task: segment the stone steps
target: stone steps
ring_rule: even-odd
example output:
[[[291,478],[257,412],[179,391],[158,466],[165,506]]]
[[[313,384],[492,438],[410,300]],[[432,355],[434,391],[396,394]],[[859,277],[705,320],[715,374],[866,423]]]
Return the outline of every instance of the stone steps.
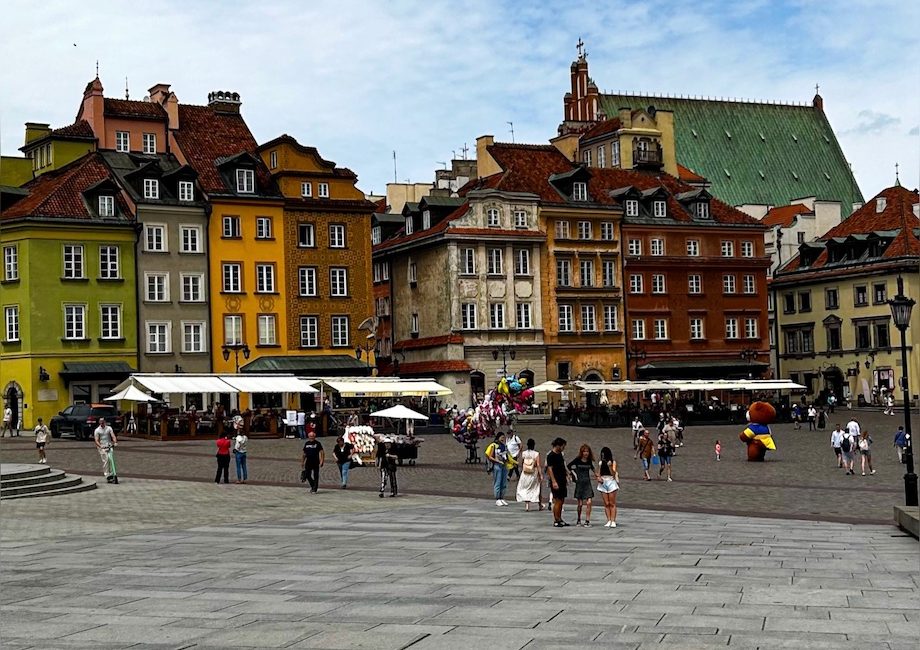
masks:
[[[97,488],[95,481],[84,481],[82,477],[74,475],[68,476],[64,471],[37,464],[2,464],[0,468],[0,500],[46,496],[55,496],[90,490]]]

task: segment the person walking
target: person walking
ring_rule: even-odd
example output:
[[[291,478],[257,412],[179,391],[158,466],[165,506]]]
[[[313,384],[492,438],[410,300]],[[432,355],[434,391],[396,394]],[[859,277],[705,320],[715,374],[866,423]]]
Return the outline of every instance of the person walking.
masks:
[[[899,463],[905,463],[904,455],[908,440],[902,424],[894,435],[894,444],[898,457]]]
[[[638,447],[636,451],[635,458],[641,458],[642,468],[643,468],[644,480],[648,481],[652,480],[649,474],[654,444],[651,440],[647,429],[643,429],[639,439]]]
[[[808,430],[812,431],[816,430],[817,408],[816,410],[815,406],[813,402],[812,404],[808,406],[807,412]]]
[[[118,484],[118,479],[115,468],[114,453],[114,448],[117,444],[117,439],[112,428],[106,424],[105,418],[100,418],[97,427],[94,431],[94,443],[100,456],[103,466],[103,473],[108,483]]]
[[[546,470],[550,483],[553,498],[552,509],[554,522],[553,527],[566,527],[570,525],[562,520],[562,510],[567,493],[567,475],[563,453],[566,445],[565,439],[558,437],[552,441],[552,450],[546,455]]]
[[[238,427],[233,447],[233,452],[235,457],[236,483],[245,483],[248,479],[247,448],[248,438],[245,433],[243,427]]]
[[[34,431],[36,439],[36,446],[39,457],[39,464],[47,464],[45,448],[50,438],[50,432],[47,426],[43,422],[42,418],[39,417]]]
[[[672,477],[671,460],[674,454],[673,442],[669,436],[667,431],[663,431],[658,435],[657,450],[660,465],[659,472],[659,479],[666,469],[667,473],[667,481],[671,483]]]
[[[385,438],[378,444],[376,461],[380,472],[380,488],[378,496],[383,499],[388,482],[390,489],[390,497],[396,497],[398,494],[397,475],[398,457],[393,446],[393,440],[390,438]]]
[[[801,430],[801,418],[802,420],[801,408],[799,404],[795,403],[792,408],[792,417],[794,425],[794,430]]]
[[[832,390],[827,398],[828,413],[833,414],[837,402],[837,398]]]
[[[315,430],[308,430],[307,439],[303,447],[302,460],[302,481],[305,480],[309,483],[311,493],[317,493],[319,484],[319,477],[320,469],[324,464],[325,460],[325,456],[322,444],[316,438],[316,434]]]
[[[894,410],[894,406],[895,402],[893,394],[888,394],[886,398],[886,402],[885,403],[886,407],[884,413],[886,415],[893,416],[895,415]]]
[[[492,465],[493,489],[494,495],[496,502],[496,506],[500,507],[509,505],[504,499],[505,491],[507,487],[508,469],[508,453],[506,445],[506,439],[504,434],[499,433],[495,437],[494,441],[487,448],[485,453],[487,459]]]
[[[843,432],[843,436],[841,440],[841,454],[844,468],[847,475],[854,475],[854,454],[857,439],[852,432],[848,424]]]
[[[853,437],[854,441],[854,449],[855,447],[855,441],[859,438],[861,431],[860,425],[855,417],[850,419],[846,426],[846,431]]]
[[[543,478],[543,470],[540,459],[540,454],[535,451],[535,439],[529,438],[526,444],[526,448],[521,455],[521,475],[517,485],[516,500],[525,503],[525,511],[530,511],[530,505],[536,502],[539,510],[543,510],[541,491],[541,486]]]
[[[824,408],[822,407],[818,409],[817,422],[817,428],[820,430],[825,430],[827,425],[827,414]]]
[[[589,445],[582,443],[577,457],[568,463],[567,468],[573,473],[575,481],[574,496],[577,502],[577,517],[576,526],[591,527],[590,519],[593,503],[592,474],[595,481],[599,479],[596,471],[593,453]],[[582,516],[584,508],[584,524],[582,524]]]
[[[334,457],[340,473],[341,483],[341,488],[346,490],[347,486],[348,476],[351,464],[351,459],[354,452],[354,448],[352,444],[345,441],[343,437],[338,437],[333,452]]]
[[[605,527],[617,528],[617,507],[616,502],[619,486],[617,464],[609,447],[602,447],[600,455],[599,470],[597,475],[598,485],[598,490],[602,495],[606,518]]]
[[[233,444],[228,433],[225,429],[216,441],[217,450],[216,454],[217,468],[214,482],[219,484],[222,478],[225,484],[229,484],[229,471],[231,448]]]
[[[297,412],[296,420],[297,424],[296,425],[297,437],[300,439],[306,439],[306,413],[301,410]]]
[[[519,479],[521,475],[520,459],[522,444],[522,440],[512,428],[506,437],[506,443],[509,459],[515,461],[510,466],[508,473],[508,480],[511,480],[516,472]]]
[[[633,419],[632,423],[633,445],[633,450],[638,449],[639,439],[641,435],[644,428],[639,416],[637,414]]]
[[[13,437],[12,424],[12,411],[10,407],[6,406],[3,413],[3,418],[2,429],[0,429],[0,437],[4,437],[9,430],[10,437]]]
[[[838,423],[835,429],[830,436],[830,443],[835,454],[838,468],[843,467],[843,462],[841,446],[844,435],[844,431]]]
[[[715,442],[715,448],[714,446],[715,456],[716,460],[719,461],[721,460],[721,449],[722,449],[721,445],[720,440],[717,439]]]
[[[861,460],[861,472],[862,476],[866,476],[866,468],[867,464],[872,476],[876,473],[872,466],[872,460],[871,451],[872,439],[867,430],[863,430],[861,433],[857,444]]]

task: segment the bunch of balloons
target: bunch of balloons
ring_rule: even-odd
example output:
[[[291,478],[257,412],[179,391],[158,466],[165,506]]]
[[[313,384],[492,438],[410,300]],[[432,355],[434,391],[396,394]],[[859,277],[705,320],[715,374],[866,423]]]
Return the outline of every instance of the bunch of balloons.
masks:
[[[527,387],[527,379],[513,376],[507,376],[500,379],[496,387],[491,390],[479,404],[459,413],[452,423],[452,433],[457,441],[466,445],[475,443],[479,439],[492,437],[503,428],[511,424],[517,415],[528,411],[533,402],[534,394],[533,390]]]

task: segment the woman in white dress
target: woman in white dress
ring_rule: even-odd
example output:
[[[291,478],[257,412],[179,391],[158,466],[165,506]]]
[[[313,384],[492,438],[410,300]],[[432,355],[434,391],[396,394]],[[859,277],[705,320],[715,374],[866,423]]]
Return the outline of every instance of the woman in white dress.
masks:
[[[610,447],[603,447],[601,451],[600,465],[598,475],[598,491],[602,494],[607,521],[604,527],[617,527],[616,519],[617,513],[616,497],[619,488],[618,481],[617,464],[613,457]]]
[[[543,472],[539,453],[535,451],[535,442],[531,437],[526,444],[526,449],[521,456],[521,475],[517,484],[516,498],[518,502],[526,502],[525,510],[530,512],[530,503],[537,503],[540,511],[544,509],[541,498],[541,486],[543,478]]]

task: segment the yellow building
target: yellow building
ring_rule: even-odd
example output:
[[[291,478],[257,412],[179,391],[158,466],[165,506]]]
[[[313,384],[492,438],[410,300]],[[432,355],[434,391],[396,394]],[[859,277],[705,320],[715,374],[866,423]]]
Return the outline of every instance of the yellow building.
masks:
[[[850,396],[853,405],[876,400],[883,392],[892,394],[900,401],[900,380],[905,374],[900,355],[900,334],[892,321],[888,302],[897,292],[897,278],[903,278],[904,294],[915,299],[920,298],[920,247],[917,191],[909,191],[898,184],[883,191],[847,219],[814,241],[801,244],[798,255],[777,271],[770,289],[774,296],[777,319],[776,343],[779,351],[779,376],[804,384],[809,399],[823,400],[832,390],[839,400]],[[907,338],[909,355],[907,372],[912,398],[916,400],[920,379],[920,311],[914,308]]]

